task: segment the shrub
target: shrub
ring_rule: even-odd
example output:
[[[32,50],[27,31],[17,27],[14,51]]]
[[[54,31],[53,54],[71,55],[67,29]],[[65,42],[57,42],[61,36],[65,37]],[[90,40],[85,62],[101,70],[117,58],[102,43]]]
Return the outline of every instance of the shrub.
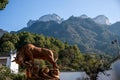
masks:
[[[25,76],[21,74],[15,74],[11,73],[10,69],[9,68],[4,66],[0,66],[0,80],[25,80]]]
[[[0,80],[4,80],[8,78],[10,78],[11,74],[11,72],[9,68],[2,66],[0,66]]]

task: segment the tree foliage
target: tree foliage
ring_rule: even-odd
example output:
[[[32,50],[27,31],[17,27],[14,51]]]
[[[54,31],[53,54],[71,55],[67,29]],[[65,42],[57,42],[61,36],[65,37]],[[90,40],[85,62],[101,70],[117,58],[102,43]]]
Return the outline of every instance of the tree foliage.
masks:
[[[3,10],[6,6],[8,4],[8,0],[0,0],[0,10]]]
[[[5,77],[10,77],[10,73],[12,72],[9,71],[11,70],[6,67],[0,66],[0,80],[5,80],[7,78]]]
[[[9,52],[10,50],[14,50],[15,48],[15,47],[13,43],[9,41],[5,41],[7,42],[3,42],[1,46],[1,51],[5,52]]]
[[[25,76],[20,74],[14,74],[10,72],[12,71],[8,68],[4,66],[0,66],[0,80],[25,80]]]
[[[102,60],[101,56],[103,55],[94,55],[82,54],[80,51],[80,50],[77,45],[70,45],[66,42],[64,43],[61,41],[52,37],[48,37],[43,35],[34,34],[29,32],[19,32],[21,33],[16,33],[12,34],[8,33],[4,34],[0,39],[0,53],[3,52],[7,53],[8,52],[15,49],[19,49],[24,43],[31,43],[38,47],[51,49],[54,53],[55,56],[53,57],[57,58],[58,56],[58,60],[57,62],[60,68],[60,70],[64,70],[67,71],[65,70],[76,71],[85,70],[89,71],[91,68],[95,67],[94,65],[98,66],[100,62],[98,61]],[[50,66],[50,64],[45,61],[41,61],[41,66],[45,66],[46,65]],[[104,55],[105,59],[109,59],[110,61],[110,58],[105,56]],[[103,64],[106,62],[101,63]],[[39,62],[38,60],[37,62]]]

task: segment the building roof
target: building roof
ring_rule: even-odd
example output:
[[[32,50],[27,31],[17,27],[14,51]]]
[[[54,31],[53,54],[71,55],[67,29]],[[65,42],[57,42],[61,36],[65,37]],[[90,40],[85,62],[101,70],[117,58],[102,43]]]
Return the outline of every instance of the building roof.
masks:
[[[10,55],[10,53],[6,53],[0,52],[0,57],[9,57]]]
[[[0,57],[0,59],[8,59],[8,57]]]

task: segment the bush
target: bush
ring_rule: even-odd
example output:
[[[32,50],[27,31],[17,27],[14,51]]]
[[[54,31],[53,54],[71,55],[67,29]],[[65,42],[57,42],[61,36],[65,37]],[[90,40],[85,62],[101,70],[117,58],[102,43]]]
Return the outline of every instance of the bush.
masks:
[[[0,66],[0,80],[6,80],[4,79],[10,78],[11,74],[10,69],[6,67],[2,66]]]
[[[25,80],[25,76],[20,74],[14,74],[14,78],[13,76],[12,80]]]
[[[11,73],[10,69],[4,66],[0,66],[0,80],[25,80],[25,76],[20,74],[15,74]]]

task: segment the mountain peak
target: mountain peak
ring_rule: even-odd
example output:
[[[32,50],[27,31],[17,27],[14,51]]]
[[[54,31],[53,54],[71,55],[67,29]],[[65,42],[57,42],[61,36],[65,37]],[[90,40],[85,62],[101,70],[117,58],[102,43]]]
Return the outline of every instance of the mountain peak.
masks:
[[[61,17],[56,14],[52,13],[54,14],[48,14],[40,17],[39,20],[40,21],[46,22],[47,21],[54,21],[58,23],[61,23],[63,20]]]
[[[37,21],[33,20],[29,20],[27,24],[27,27],[29,27]]]
[[[110,25],[109,19],[105,16],[103,15],[98,15],[97,17],[93,18],[94,21],[99,24],[106,25]]]
[[[89,17],[85,14],[81,15],[80,18],[84,18],[82,19],[87,18]]]
[[[27,27],[29,27],[37,21],[41,21],[45,22],[50,21],[54,21],[58,23],[61,23],[63,20],[63,18],[62,18],[56,14],[52,13],[54,14],[49,14],[41,16],[38,20],[29,20],[27,24]]]

